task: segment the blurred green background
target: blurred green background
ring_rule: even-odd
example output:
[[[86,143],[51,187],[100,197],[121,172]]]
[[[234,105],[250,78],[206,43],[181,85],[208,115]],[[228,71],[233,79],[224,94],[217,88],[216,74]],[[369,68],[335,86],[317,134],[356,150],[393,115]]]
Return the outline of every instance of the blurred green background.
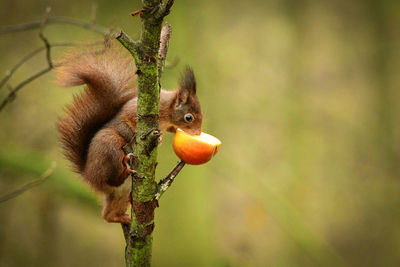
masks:
[[[153,266],[400,266],[400,108],[398,102],[400,95],[400,1],[344,1],[279,0],[247,1],[201,1],[177,0],[167,20],[174,27],[167,60],[180,59],[179,66],[164,71],[162,83],[164,88],[173,89],[185,64],[189,64],[194,68],[198,81],[198,92],[204,112],[204,130],[223,140],[221,150],[213,160],[202,166],[186,166],[161,201],[156,213],[153,255]],[[56,160],[57,168],[46,182],[16,198],[0,204],[0,266],[124,266],[124,243],[120,225],[104,223],[101,217],[101,201],[78,176],[70,171],[58,145],[55,123],[78,89],[58,88],[54,82],[54,74],[50,73],[26,86],[0,114],[0,195],[5,194],[38,177]],[[123,29],[135,38],[139,37],[140,21],[128,15],[141,7],[139,1],[90,1],[0,0],[0,26],[40,20],[49,4],[53,15],[91,20],[93,4],[97,5],[96,23]],[[24,55],[42,45],[36,30],[0,35],[0,78]],[[73,26],[49,25],[44,32],[50,42],[67,41],[85,42],[102,39],[99,35]],[[171,148],[172,135],[168,134],[159,150],[157,177],[162,178],[178,161]],[[24,65],[9,82],[13,86],[47,64],[43,52]],[[55,48],[54,57],[58,58],[65,48]],[[6,87],[0,90],[1,101],[7,92]]]

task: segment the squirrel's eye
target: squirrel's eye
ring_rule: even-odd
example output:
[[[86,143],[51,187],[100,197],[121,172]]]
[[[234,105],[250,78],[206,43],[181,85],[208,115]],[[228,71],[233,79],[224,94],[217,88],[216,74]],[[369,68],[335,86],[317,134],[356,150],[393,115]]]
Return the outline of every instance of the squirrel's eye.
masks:
[[[184,118],[185,122],[191,123],[194,119],[193,115],[189,113],[185,115],[184,114]]]

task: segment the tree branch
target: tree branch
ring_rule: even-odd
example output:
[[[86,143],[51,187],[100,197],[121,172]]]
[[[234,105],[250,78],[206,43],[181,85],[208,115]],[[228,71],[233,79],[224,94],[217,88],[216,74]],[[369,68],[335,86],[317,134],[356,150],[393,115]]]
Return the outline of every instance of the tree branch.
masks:
[[[163,19],[170,11],[173,1],[171,0],[142,0],[142,9],[131,14],[135,16],[139,14],[142,20],[142,33],[139,41],[133,41],[122,31],[116,35],[117,40],[131,53],[135,60],[138,77],[138,93],[136,127],[136,142],[134,147],[134,151],[136,166],[131,166],[136,172],[135,174],[136,178],[132,177],[132,191],[131,195],[132,199],[132,222],[128,233],[126,226],[122,226],[127,243],[125,257],[127,266],[150,266],[151,261],[152,241],[152,234],[154,227],[154,210],[157,206],[157,201],[155,198],[158,188],[155,178],[155,174],[157,155],[157,148],[159,141],[159,103],[160,99],[159,72],[160,69],[158,65],[159,61],[160,37]]]
[[[6,76],[0,81],[0,89],[7,83],[15,71],[28,60],[41,51],[46,49],[46,59],[48,67],[39,71],[26,79],[13,88],[14,87],[9,86],[10,90],[9,94],[4,98],[0,105],[0,111],[9,103],[15,99],[17,92],[30,82],[38,78],[44,74],[52,70],[52,69],[57,66],[53,64],[51,57],[51,48],[55,46],[63,46],[69,43],[60,43],[55,45],[50,43],[43,33],[45,27],[50,23],[60,23],[71,24],[79,26],[85,28],[90,29],[103,34],[106,38],[109,31],[102,27],[95,24],[64,17],[53,18],[49,18],[51,8],[47,7],[43,18],[41,22],[30,23],[18,25],[4,26],[0,27],[0,34],[5,33],[21,31],[37,28],[39,28],[39,38],[44,42],[44,47],[39,48],[33,51],[21,59],[10,71],[6,72]]]
[[[66,17],[49,17],[45,24],[67,24],[76,26],[87,29],[93,31],[102,35],[106,35],[110,33],[111,29],[93,23],[78,19]],[[0,34],[4,34],[17,32],[30,30],[40,28],[42,24],[43,20],[37,21],[23,24],[13,25],[0,26]]]
[[[171,172],[163,179],[159,181],[158,185],[158,189],[156,194],[155,195],[155,199],[158,201],[166,190],[169,188],[174,180],[174,179],[179,173],[185,165],[185,161],[184,163],[182,160],[180,160]]]
[[[44,35],[43,32],[44,28],[46,25],[51,8],[47,6],[44,17],[41,23],[39,33],[39,38],[44,42],[44,46],[46,50],[46,57],[48,65],[48,67],[36,73],[25,80],[15,87],[14,88],[10,87],[10,91],[9,93],[0,105],[0,111],[4,108],[7,103],[9,103],[15,99],[16,95],[17,92],[25,85],[39,77],[48,72],[54,68],[54,66],[51,59],[51,47],[47,39]],[[3,79],[6,80],[8,79]]]
[[[30,182],[26,184],[20,188],[14,191],[2,196],[0,196],[0,203],[5,202],[20,195],[28,190],[37,186],[43,183],[54,171],[56,167],[56,163],[57,162],[53,161],[48,169],[41,175],[39,179]]]
[[[166,58],[166,53],[167,55],[169,41],[171,36],[172,28],[170,24],[166,22],[161,31],[160,40],[160,46],[158,54],[158,74],[159,86],[161,89],[161,77]]]
[[[46,57],[49,68],[53,68],[53,64],[51,58],[51,47],[47,38],[44,36],[43,31],[45,27],[48,20],[48,17],[51,11],[51,7],[47,7],[45,13],[45,15],[41,24],[39,33],[39,37],[44,43],[46,51]]]
[[[131,53],[135,60],[135,63],[138,65],[140,61],[139,52],[140,42],[138,41],[133,41],[126,33],[121,30],[121,31],[116,34],[115,37],[127,50]]]
[[[125,224],[121,224],[121,226],[122,228],[125,241],[127,243],[129,242],[130,232],[130,225]]]
[[[13,88],[10,89],[10,92],[2,102],[0,105],[0,111],[9,103],[13,101],[15,99],[16,95],[17,92],[21,89],[27,84],[38,78],[48,72],[52,70],[53,67],[57,67],[55,66],[51,67],[48,67],[36,73],[17,85]]]
[[[46,49],[45,45],[36,49],[29,53],[18,61],[9,71],[7,71],[5,76],[0,82],[0,89],[9,81],[14,73],[27,61],[37,54]],[[103,43],[103,41],[97,41],[99,42],[89,43],[90,44],[82,43],[64,42],[60,42],[50,43],[51,48],[52,47],[58,47],[77,46],[81,46],[85,45],[86,46],[97,45]]]
[[[161,7],[159,12],[159,16],[163,18],[169,14],[170,12],[170,10],[174,2],[174,0],[167,0],[162,3],[161,2]]]

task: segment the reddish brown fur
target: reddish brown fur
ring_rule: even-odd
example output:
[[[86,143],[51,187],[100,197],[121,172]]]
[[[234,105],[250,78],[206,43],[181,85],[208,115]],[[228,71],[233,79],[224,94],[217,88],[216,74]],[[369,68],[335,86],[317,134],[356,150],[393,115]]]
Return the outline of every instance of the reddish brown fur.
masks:
[[[134,76],[129,69],[132,69],[132,62],[115,53],[114,50],[108,49],[102,54],[98,55],[92,51],[88,51],[84,53],[76,51],[70,52],[61,63],[61,67],[57,68],[58,76],[58,82],[64,86],[72,86],[76,85],[87,84],[87,89],[82,93],[74,97],[73,104],[67,107],[66,112],[66,116],[59,121],[58,128],[61,135],[61,141],[66,157],[72,162],[74,170],[79,173],[83,171],[86,161],[86,155],[89,144],[95,133],[106,123],[114,117],[124,104],[134,96],[134,92],[129,86]]]
[[[133,139],[136,128],[136,118],[137,102],[136,93],[132,84],[133,76],[135,72],[132,61],[120,55],[115,49],[111,48],[100,54],[92,52],[85,53],[71,52],[62,62],[62,67],[58,68],[58,79],[60,84],[68,86],[74,85],[87,84],[87,87],[83,93],[75,97],[72,105],[67,107],[66,116],[59,121],[58,126],[65,155],[72,163],[75,171],[81,174],[91,187],[100,192],[106,195],[103,211],[103,218],[109,222],[129,223],[130,217],[125,213],[128,206],[131,187],[130,181],[126,179],[132,171],[126,165],[127,157],[122,148]],[[160,129],[172,131],[179,127],[189,132],[197,134],[201,133],[202,112],[196,94],[196,84],[192,70],[188,67],[182,77],[179,90],[171,91],[161,90],[160,101]],[[183,118],[186,113],[192,113],[195,119],[190,123],[185,122]]]

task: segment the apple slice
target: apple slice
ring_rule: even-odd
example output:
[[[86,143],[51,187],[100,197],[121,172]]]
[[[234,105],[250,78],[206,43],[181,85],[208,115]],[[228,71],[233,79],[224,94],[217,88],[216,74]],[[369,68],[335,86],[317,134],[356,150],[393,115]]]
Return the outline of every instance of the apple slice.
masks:
[[[221,145],[221,141],[215,137],[211,135],[207,134],[203,132],[199,135],[191,135],[187,133],[180,129],[177,129],[174,139],[173,143],[173,147],[176,154],[183,161],[188,164],[196,165],[203,164],[209,161],[218,151]]]

